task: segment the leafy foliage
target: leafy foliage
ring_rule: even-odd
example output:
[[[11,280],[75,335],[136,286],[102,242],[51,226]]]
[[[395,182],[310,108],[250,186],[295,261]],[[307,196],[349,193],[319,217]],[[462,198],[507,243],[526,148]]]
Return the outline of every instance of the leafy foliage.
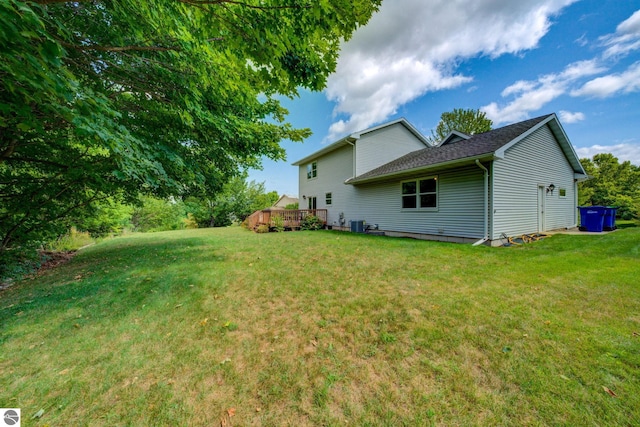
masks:
[[[80,248],[94,243],[94,241],[89,234],[91,233],[79,231],[75,227],[71,227],[71,229],[66,233],[47,245],[48,250],[55,251],[74,251]]]
[[[0,288],[7,281],[18,279],[32,272],[41,266],[43,260],[38,251],[35,245],[25,246],[14,248],[4,251],[0,251]]]
[[[268,233],[270,232],[270,228],[267,224],[263,224],[256,227],[255,232],[261,234]]]
[[[135,231],[144,232],[151,232],[173,230],[184,228],[185,224],[183,220],[186,216],[184,205],[180,202],[156,198],[147,196],[141,199],[141,205],[135,208],[132,215],[131,221]]]
[[[74,225],[79,229],[89,232],[93,237],[104,237],[109,235],[120,234],[126,229],[132,229],[131,219],[134,209],[132,205],[125,204],[112,198],[103,200],[92,203],[85,211],[83,216],[77,212],[73,221]]]
[[[330,0],[315,2],[301,0],[198,1],[194,0],[129,2],[120,1],[2,0],[0,8],[0,142],[0,250],[35,239],[45,240],[68,229],[71,216],[80,214],[97,202],[111,198],[131,203],[140,193],[161,198],[215,193],[232,176],[244,167],[259,167],[262,158],[283,159],[285,153],[279,144],[282,139],[301,141],[311,133],[308,129],[295,129],[284,120],[287,112],[279,103],[278,96],[296,97],[298,86],[319,91],[335,66],[340,44],[379,7],[379,0]]]
[[[487,117],[485,113],[477,109],[456,109],[452,110],[454,111],[442,113],[440,121],[435,130],[431,131],[432,135],[427,138],[431,143],[437,143],[443,140],[453,131],[458,131],[470,135],[486,132],[491,130],[493,122]]]
[[[318,217],[313,215],[306,215],[300,223],[301,230],[321,230],[324,226],[323,220]]]
[[[579,205],[584,206],[592,205],[613,206],[618,207],[617,215],[623,219],[640,218],[640,167],[633,165],[628,161],[620,163],[616,157],[609,153],[594,154],[593,159],[584,158],[580,160],[590,179],[579,184]]]
[[[283,216],[282,216],[277,215],[272,217],[272,222],[274,231],[279,232],[283,232],[285,231],[284,220]]]
[[[264,181],[258,184],[254,181],[246,182],[248,174],[244,173],[229,180],[215,196],[190,197],[185,200],[185,209],[192,215],[199,227],[230,226],[234,221],[241,222],[253,212],[272,206],[279,199],[276,191],[266,192]]]

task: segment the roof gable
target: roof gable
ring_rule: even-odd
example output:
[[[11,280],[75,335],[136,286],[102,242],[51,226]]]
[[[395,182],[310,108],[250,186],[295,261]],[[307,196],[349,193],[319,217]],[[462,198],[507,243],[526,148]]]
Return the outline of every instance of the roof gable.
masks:
[[[503,158],[508,149],[544,125],[548,125],[550,129],[560,146],[565,156],[569,162],[575,173],[579,174],[586,175],[578,156],[568,138],[563,128],[555,114],[551,114],[538,124],[503,146],[495,152],[496,157]]]
[[[357,142],[360,138],[366,134],[372,133],[398,124],[403,126],[417,138],[421,142],[426,146],[430,146],[430,144],[426,138],[412,125],[405,118],[400,118],[365,130],[353,133],[317,151],[291,164],[297,166],[303,165],[311,161],[340,148],[346,145],[352,145]]]
[[[452,142],[458,142],[462,140],[466,140],[470,138],[471,136],[455,130],[452,130],[446,138],[444,138],[441,142],[436,145],[438,146],[442,146]]]
[[[293,204],[300,202],[298,198],[294,196],[290,196],[285,194],[280,197],[272,206],[273,207],[280,207],[284,208],[288,205]]]

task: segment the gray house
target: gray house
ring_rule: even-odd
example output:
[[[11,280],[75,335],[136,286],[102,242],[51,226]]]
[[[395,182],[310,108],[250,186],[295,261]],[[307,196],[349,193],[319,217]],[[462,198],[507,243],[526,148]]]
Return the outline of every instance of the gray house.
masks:
[[[434,147],[406,120],[400,119],[350,135],[294,163],[299,167],[299,187],[300,209],[328,209],[327,224],[339,229],[349,229],[352,221],[363,221],[390,235],[449,241],[499,244],[502,235],[512,236],[575,227],[577,223],[577,182],[588,178],[555,113],[471,136],[455,131]]]

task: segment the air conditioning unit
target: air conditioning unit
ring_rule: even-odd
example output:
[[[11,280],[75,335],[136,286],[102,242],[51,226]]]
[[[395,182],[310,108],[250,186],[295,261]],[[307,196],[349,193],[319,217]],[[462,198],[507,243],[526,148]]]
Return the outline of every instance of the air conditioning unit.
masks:
[[[365,221],[363,220],[351,220],[350,223],[351,232],[358,233],[364,233],[365,231]]]

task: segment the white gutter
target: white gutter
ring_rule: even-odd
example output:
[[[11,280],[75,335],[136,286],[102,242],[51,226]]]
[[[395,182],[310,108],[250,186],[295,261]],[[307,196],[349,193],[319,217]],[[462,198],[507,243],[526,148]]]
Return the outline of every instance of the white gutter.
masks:
[[[472,245],[475,246],[482,244],[489,240],[488,231],[488,201],[489,195],[488,182],[488,178],[489,172],[487,168],[482,165],[478,159],[476,159],[475,162],[477,166],[481,168],[484,172],[484,233],[484,237]]]

